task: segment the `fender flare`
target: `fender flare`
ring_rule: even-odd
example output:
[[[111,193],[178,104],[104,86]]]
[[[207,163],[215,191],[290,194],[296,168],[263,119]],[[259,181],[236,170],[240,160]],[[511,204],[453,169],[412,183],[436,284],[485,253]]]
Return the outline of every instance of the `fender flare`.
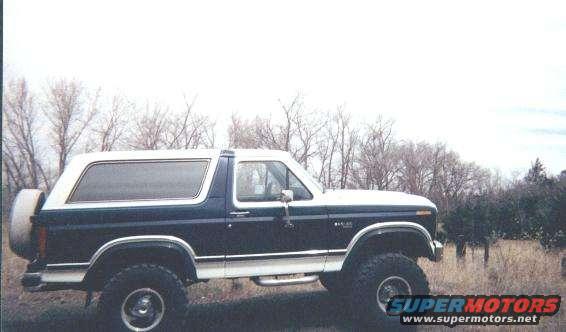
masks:
[[[393,233],[398,234],[407,233],[417,237],[425,250],[424,257],[433,258],[435,254],[434,244],[430,233],[422,225],[412,222],[396,221],[394,222],[383,222],[373,224],[362,229],[354,235],[346,250],[343,266],[347,266],[350,261],[357,256],[359,250],[364,247],[368,240],[378,237],[385,237],[389,234]]]
[[[120,254],[139,254],[139,250],[158,250],[162,252],[168,252],[181,257],[183,271],[190,279],[196,279],[195,253],[191,246],[183,240],[177,237],[172,236],[150,235],[144,236],[135,236],[119,238],[108,242],[103,245],[94,253],[89,262],[86,274],[83,280],[88,283],[91,277],[104,265]]]

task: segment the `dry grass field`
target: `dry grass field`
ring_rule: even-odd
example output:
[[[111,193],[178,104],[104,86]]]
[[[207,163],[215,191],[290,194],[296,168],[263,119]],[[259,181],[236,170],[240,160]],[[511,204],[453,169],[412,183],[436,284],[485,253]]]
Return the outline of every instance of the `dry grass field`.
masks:
[[[194,330],[211,331],[233,330],[248,331],[352,331],[347,307],[343,302],[330,296],[318,283],[300,286],[265,288],[259,287],[244,279],[235,281],[225,280],[207,282],[190,287],[191,309],[186,323]],[[545,253],[535,241],[499,241],[492,249],[491,261],[486,269],[483,265],[483,252],[479,250],[473,251],[469,248],[465,263],[457,263],[453,246],[447,246],[444,262],[434,263],[425,260],[419,261],[430,281],[432,292],[437,294],[566,294],[566,279],[561,278],[560,259],[564,252]],[[96,303],[85,310],[83,292],[69,291],[31,294],[23,292],[19,282],[19,276],[25,268],[25,261],[12,254],[8,249],[6,232],[3,232],[2,259],[2,292],[1,297],[2,331],[39,331],[96,330]],[[566,314],[563,308],[556,316],[542,318],[541,325],[530,330],[566,331]],[[488,330],[525,330],[525,327],[492,327]],[[458,327],[454,330],[478,330],[478,327],[469,328]],[[423,330],[439,330],[435,328],[423,328]],[[455,329],[443,328],[451,331]]]
[[[454,245],[448,245],[445,251],[445,256],[443,261],[439,263],[434,263],[427,260],[420,260],[419,264],[425,271],[429,279],[432,293],[437,294],[478,294],[541,295],[557,294],[563,296],[566,292],[566,279],[561,276],[560,259],[565,255],[565,251],[557,251],[547,252],[542,249],[538,242],[532,241],[521,241],[501,240],[491,247],[491,256],[488,266],[484,268],[483,259],[483,249],[472,250],[468,248],[465,263],[459,263],[456,258]],[[562,331],[566,330],[566,311],[563,307],[555,317],[543,317],[540,325],[535,328],[516,327],[515,330],[537,330]],[[492,327],[491,330],[513,330],[511,327]],[[477,330],[477,327],[470,327],[465,330]]]

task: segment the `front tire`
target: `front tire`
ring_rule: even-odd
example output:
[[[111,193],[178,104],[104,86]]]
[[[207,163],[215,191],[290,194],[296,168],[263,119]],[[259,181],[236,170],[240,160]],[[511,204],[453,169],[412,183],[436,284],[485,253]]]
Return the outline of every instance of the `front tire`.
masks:
[[[141,264],[125,268],[109,280],[102,291],[98,307],[102,323],[112,331],[162,331],[179,330],[183,317],[186,312],[188,301],[186,289],[176,274],[164,267],[157,265]]]
[[[399,316],[388,316],[385,311],[388,300],[395,295],[429,295],[429,285],[425,274],[417,264],[409,258],[401,254],[390,253],[371,257],[360,266],[353,280],[351,301],[354,320],[367,328],[400,328]]]

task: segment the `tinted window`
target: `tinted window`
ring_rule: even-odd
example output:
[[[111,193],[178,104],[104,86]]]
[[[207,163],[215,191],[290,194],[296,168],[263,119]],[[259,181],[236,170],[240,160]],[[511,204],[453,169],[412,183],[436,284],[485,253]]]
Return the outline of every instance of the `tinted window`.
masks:
[[[114,201],[156,199],[189,199],[198,196],[208,164],[206,160],[195,160],[193,161],[165,161],[101,163],[90,166],[81,179],[79,184],[69,200],[71,202]]]
[[[312,199],[312,195],[300,181],[293,173],[289,171],[288,180],[288,189],[292,190],[293,192],[294,200],[307,200]]]
[[[236,194],[238,201],[245,202],[254,202],[279,201],[281,196],[282,189],[291,189],[294,193],[294,200],[302,200],[311,199],[312,195],[288,168],[282,162],[266,161],[260,161],[258,162],[243,162],[238,164],[237,173],[237,183]]]

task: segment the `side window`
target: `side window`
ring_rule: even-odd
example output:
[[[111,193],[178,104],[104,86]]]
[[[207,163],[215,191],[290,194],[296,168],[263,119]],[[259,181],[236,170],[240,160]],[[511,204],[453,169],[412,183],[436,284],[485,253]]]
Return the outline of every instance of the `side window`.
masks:
[[[293,173],[289,171],[288,184],[288,189],[292,190],[294,195],[294,200],[308,200],[312,199],[312,195],[308,190]]]
[[[196,197],[200,192],[209,162],[208,160],[188,160],[184,161],[132,161],[101,163],[93,164],[86,170],[68,201],[72,203],[83,202],[171,199],[191,199]]]
[[[287,189],[294,190],[294,200],[305,200],[312,199],[312,195],[300,181],[283,163],[274,161],[252,161],[248,162],[240,162],[237,167],[236,176],[237,177],[236,184],[237,184],[236,193],[237,200],[243,202],[262,202],[279,201],[282,190]]]

